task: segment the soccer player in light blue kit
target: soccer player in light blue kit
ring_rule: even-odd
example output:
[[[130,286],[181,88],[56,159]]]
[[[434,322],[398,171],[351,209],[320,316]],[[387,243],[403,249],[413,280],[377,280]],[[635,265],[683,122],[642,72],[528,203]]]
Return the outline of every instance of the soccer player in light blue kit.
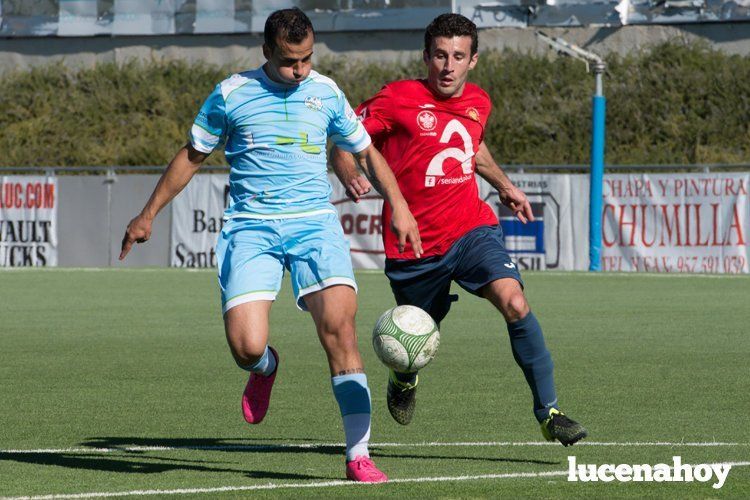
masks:
[[[218,271],[227,340],[237,365],[251,373],[242,398],[243,415],[250,424],[259,424],[266,414],[280,356],[268,345],[270,308],[280,288],[284,270],[289,269],[298,307],[311,313],[331,371],[333,392],[341,410],[346,440],[346,477],[357,482],[382,482],[388,479],[369,458],[371,398],[355,336],[356,288],[348,247],[334,208],[329,201],[331,188],[327,178],[326,141],[329,136],[338,147],[353,153],[385,199],[394,207],[393,228],[403,249],[408,241],[413,247],[422,250],[417,225],[387,164],[354,114],[343,93],[332,80],[312,71],[314,32],[311,22],[301,10],[294,8],[274,12],[265,23],[263,53],[268,62],[258,69],[233,75],[219,84],[204,103],[190,131],[190,142],[179,151],[159,181],[143,211],[129,223],[123,241],[120,259],[125,257],[134,243],[149,239],[153,218],[190,180],[207,156],[223,143],[230,166],[230,204],[217,245]],[[346,186],[351,194],[362,194],[355,178]]]

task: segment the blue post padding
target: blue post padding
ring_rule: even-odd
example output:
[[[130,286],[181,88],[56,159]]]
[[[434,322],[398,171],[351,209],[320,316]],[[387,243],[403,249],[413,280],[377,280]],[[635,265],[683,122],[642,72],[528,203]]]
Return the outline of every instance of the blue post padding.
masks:
[[[331,378],[334,395],[339,405],[342,416],[353,414],[371,413],[370,392],[367,383],[367,378],[365,374],[359,373],[357,374],[352,374],[336,376]]]
[[[591,157],[590,190],[590,208],[589,243],[590,249],[589,254],[590,260],[589,271],[601,271],[602,217],[602,202],[603,186],[606,106],[606,98],[602,96],[593,96],[592,134]]]

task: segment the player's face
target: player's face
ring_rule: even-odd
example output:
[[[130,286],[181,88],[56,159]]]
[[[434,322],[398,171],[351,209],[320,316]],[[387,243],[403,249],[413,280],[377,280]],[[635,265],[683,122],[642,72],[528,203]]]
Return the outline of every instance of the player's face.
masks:
[[[312,32],[308,32],[307,36],[303,41],[298,44],[292,44],[285,41],[279,36],[276,40],[276,46],[272,50],[264,44],[263,47],[263,53],[268,62],[265,66],[266,72],[271,79],[277,82],[292,85],[297,85],[307,78],[312,68],[312,61],[314,38]]]
[[[451,38],[445,37],[436,37],[432,40],[430,50],[423,53],[424,60],[428,68],[428,83],[433,91],[444,97],[458,97],[462,94],[469,70],[473,69],[478,59],[478,54],[471,55],[471,36],[456,36]]]

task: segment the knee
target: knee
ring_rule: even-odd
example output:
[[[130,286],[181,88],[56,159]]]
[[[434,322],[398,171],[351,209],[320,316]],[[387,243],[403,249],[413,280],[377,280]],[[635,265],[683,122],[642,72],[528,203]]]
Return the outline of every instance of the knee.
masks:
[[[503,304],[502,313],[505,318],[506,322],[511,323],[521,320],[529,313],[529,307],[523,292],[519,290],[507,297]]]
[[[258,362],[262,357],[265,352],[266,344],[262,343],[253,342],[248,339],[243,339],[243,340],[230,343],[230,348],[236,363],[241,367],[245,368]]]
[[[244,367],[254,364],[261,359],[265,351],[267,343],[267,336],[258,334],[251,331],[241,331],[227,328],[227,339],[230,350],[235,361],[239,366]]]

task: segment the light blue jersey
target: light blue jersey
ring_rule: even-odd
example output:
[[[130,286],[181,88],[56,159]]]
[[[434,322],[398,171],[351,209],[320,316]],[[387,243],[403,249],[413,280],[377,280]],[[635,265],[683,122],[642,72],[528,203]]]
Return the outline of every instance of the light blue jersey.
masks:
[[[288,86],[271,81],[262,68],[233,75],[216,86],[203,105],[191,129],[190,140],[196,150],[208,154],[224,142],[226,157],[230,165],[230,204],[225,213],[225,219],[251,218],[258,219],[277,219],[302,217],[335,211],[329,200],[331,189],[327,176],[326,141],[329,136],[340,149],[351,152],[363,151],[370,143],[370,137],[357,119],[344,94],[331,79],[312,71],[307,79],[296,86]]]

